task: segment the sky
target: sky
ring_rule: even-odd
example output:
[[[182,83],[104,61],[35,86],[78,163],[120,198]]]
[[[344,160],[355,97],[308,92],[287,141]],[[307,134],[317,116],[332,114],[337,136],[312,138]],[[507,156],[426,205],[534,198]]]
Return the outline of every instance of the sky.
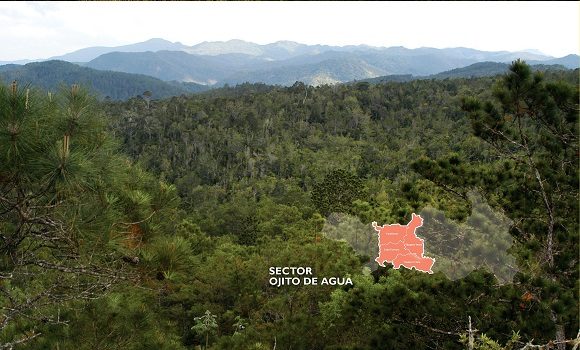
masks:
[[[0,2],[0,61],[47,58],[92,46],[119,46],[143,41],[153,38],[160,38],[192,45],[205,41],[220,41],[238,39],[264,44],[282,40],[289,40],[307,44],[392,46],[445,48],[450,47],[467,47],[489,51],[516,51],[533,49],[557,57],[580,52],[580,2],[281,2]]]

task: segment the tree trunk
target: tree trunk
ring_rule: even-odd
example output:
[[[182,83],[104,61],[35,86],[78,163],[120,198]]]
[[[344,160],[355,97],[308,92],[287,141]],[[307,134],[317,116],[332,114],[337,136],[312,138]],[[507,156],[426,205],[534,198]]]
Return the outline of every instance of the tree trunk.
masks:
[[[557,345],[556,349],[560,350],[565,350],[566,347],[565,338],[564,326],[559,322],[558,321],[556,314],[553,310],[550,311],[551,315],[551,319],[553,322],[555,326],[556,330],[556,335],[555,333]]]

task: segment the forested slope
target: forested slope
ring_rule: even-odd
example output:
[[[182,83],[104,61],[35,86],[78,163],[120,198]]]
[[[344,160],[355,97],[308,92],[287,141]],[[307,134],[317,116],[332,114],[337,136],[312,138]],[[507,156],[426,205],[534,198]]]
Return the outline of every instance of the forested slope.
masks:
[[[113,134],[119,142],[118,149],[138,163],[134,166],[119,158],[114,187],[105,181],[97,187],[79,175],[85,193],[98,190],[114,193],[94,193],[110,211],[103,226],[120,228],[99,231],[125,233],[132,244],[103,246],[101,252],[114,252],[132,282],[112,284],[103,297],[90,301],[62,301],[45,322],[23,317],[1,333],[5,343],[34,331],[41,334],[23,345],[29,348],[185,349],[198,347],[214,349],[467,349],[469,320],[474,334],[474,349],[501,349],[508,341],[518,350],[531,340],[535,344],[571,345],[578,331],[578,71],[533,73],[526,64],[516,62],[505,77],[433,80],[311,87],[298,83],[286,88],[247,84],[188,97],[183,96],[148,102],[139,99],[101,104],[109,128],[93,135]],[[453,282],[442,273],[430,274],[389,266],[371,271],[363,267],[375,257],[356,253],[346,242],[327,238],[321,232],[333,212],[347,213],[363,223],[408,223],[412,213],[432,205],[457,222],[464,222],[472,212],[467,193],[477,191],[492,208],[514,221],[509,231],[515,242],[508,252],[516,258],[518,272],[510,283],[502,283],[485,267]],[[311,266],[318,276],[351,277],[353,286],[269,286],[269,266]],[[18,211],[0,217],[3,230],[13,229]],[[46,288],[50,281],[37,276],[37,287]],[[46,142],[60,146],[61,133]],[[68,327],[53,321],[58,318],[70,322]],[[23,91],[18,101],[24,106],[26,97]],[[11,168],[2,168],[3,179]]]
[[[51,61],[30,63],[22,66],[18,65],[6,65],[0,67],[0,80],[7,84],[17,80],[21,85],[30,84],[37,88],[55,91],[63,85],[80,84],[102,99],[125,100],[132,97],[140,96],[143,92],[148,91],[153,93],[154,98],[160,98],[202,91],[206,89],[203,85],[192,83],[165,82],[147,75],[97,70],[62,61]]]

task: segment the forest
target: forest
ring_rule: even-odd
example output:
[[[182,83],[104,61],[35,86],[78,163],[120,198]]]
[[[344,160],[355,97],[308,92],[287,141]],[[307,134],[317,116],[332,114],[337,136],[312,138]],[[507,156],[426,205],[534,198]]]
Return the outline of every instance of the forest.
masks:
[[[314,87],[298,82],[289,87],[245,83],[196,94],[160,99],[131,98],[124,101],[100,101],[85,86],[73,85],[54,93],[8,81],[0,86],[0,349],[9,349],[493,349],[576,349],[579,345],[579,150],[578,146],[579,70],[534,72],[524,61],[516,60],[505,74],[491,77],[348,83]],[[518,270],[507,282],[484,265],[455,280],[436,270],[434,274],[390,266],[369,268],[375,256],[361,253],[345,241],[324,235],[324,228],[336,213],[348,215],[369,228],[374,220],[382,224],[403,223],[428,206],[461,225],[476,211],[470,193],[476,191],[493,210],[510,219],[509,234],[514,242],[508,250]],[[268,281],[271,266],[309,266],[320,276],[349,277],[353,285],[271,286]],[[453,232],[437,232],[438,241],[453,240]],[[472,245],[481,245],[489,238],[483,235]]]

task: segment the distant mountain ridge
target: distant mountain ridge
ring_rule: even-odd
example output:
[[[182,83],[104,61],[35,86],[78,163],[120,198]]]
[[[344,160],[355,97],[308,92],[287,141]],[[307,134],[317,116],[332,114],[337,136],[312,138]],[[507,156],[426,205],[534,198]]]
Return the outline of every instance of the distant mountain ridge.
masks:
[[[143,74],[167,81],[175,80],[187,82],[195,82],[208,85],[212,85],[234,70],[229,69],[227,65],[207,59],[202,56],[188,54],[182,51],[161,51],[153,52],[150,51],[146,52],[113,52],[102,55],[84,65],[94,69],[116,71],[137,74]]]
[[[240,53],[255,56],[260,56],[268,60],[282,60],[303,55],[316,55],[328,51],[340,51],[353,52],[351,51],[374,49],[370,46],[364,45],[354,46],[356,45],[342,46],[316,45],[308,45],[290,41],[279,41],[272,43],[263,45],[236,39],[227,41],[205,42],[192,46],[184,51],[193,54],[213,56],[232,53]]]
[[[391,47],[376,47],[365,45],[335,46],[323,45],[308,45],[290,41],[281,41],[263,45],[240,40],[205,42],[190,46],[157,38],[138,43],[114,47],[90,47],[56,57],[62,60],[78,63],[86,67],[101,70],[145,75],[165,81],[174,81],[220,87],[224,84],[261,83],[272,85],[291,85],[298,80],[311,85],[342,83],[387,76],[398,76],[427,77],[483,62],[509,63],[516,59],[525,59],[529,64],[562,65],[568,68],[577,68],[580,64],[580,57],[576,55],[554,58],[533,50],[517,52],[500,51],[490,52],[461,47],[441,49],[425,47],[410,49],[401,46]]]
[[[558,64],[571,69],[578,68],[580,65],[580,55],[571,54],[560,58],[555,58],[547,60],[542,61],[534,60],[529,61],[530,64],[547,64],[549,65],[554,64]]]
[[[485,61],[508,63],[519,58],[538,63],[563,64],[570,68],[575,68],[573,56],[560,59],[548,58],[535,53],[509,52],[487,52],[463,48],[439,49],[428,48],[410,49],[399,47],[384,48],[358,47],[342,48],[338,50],[328,50],[329,47],[309,46],[290,42],[261,45],[239,41],[200,44],[196,46],[193,54],[181,51],[135,52],[115,52],[102,55],[85,64],[92,68],[144,74],[163,80],[189,81],[209,85],[238,84],[243,82],[288,85],[292,85],[296,80],[313,85],[339,83],[388,75],[400,75],[427,76]],[[282,50],[294,50],[294,53],[273,53],[272,47],[284,48]]]
[[[51,60],[61,60],[75,63],[82,62],[88,62],[104,54],[112,52],[141,52],[166,50],[179,51],[183,51],[188,47],[178,42],[172,42],[158,38],[153,38],[144,42],[114,47],[106,47],[102,46],[85,48],[59,56],[54,56],[48,59]]]
[[[367,79],[364,79],[356,82],[380,83],[385,82],[405,82],[414,80],[429,79],[435,79],[440,80],[445,79],[468,78],[473,78],[489,76],[494,76],[507,73],[509,69],[509,64],[497,62],[479,62],[468,66],[454,69],[447,71],[427,76],[414,76],[410,74],[406,75],[389,75]],[[542,64],[531,65],[532,70],[542,71],[568,70],[565,66],[558,64],[552,64],[550,65],[541,63]]]

